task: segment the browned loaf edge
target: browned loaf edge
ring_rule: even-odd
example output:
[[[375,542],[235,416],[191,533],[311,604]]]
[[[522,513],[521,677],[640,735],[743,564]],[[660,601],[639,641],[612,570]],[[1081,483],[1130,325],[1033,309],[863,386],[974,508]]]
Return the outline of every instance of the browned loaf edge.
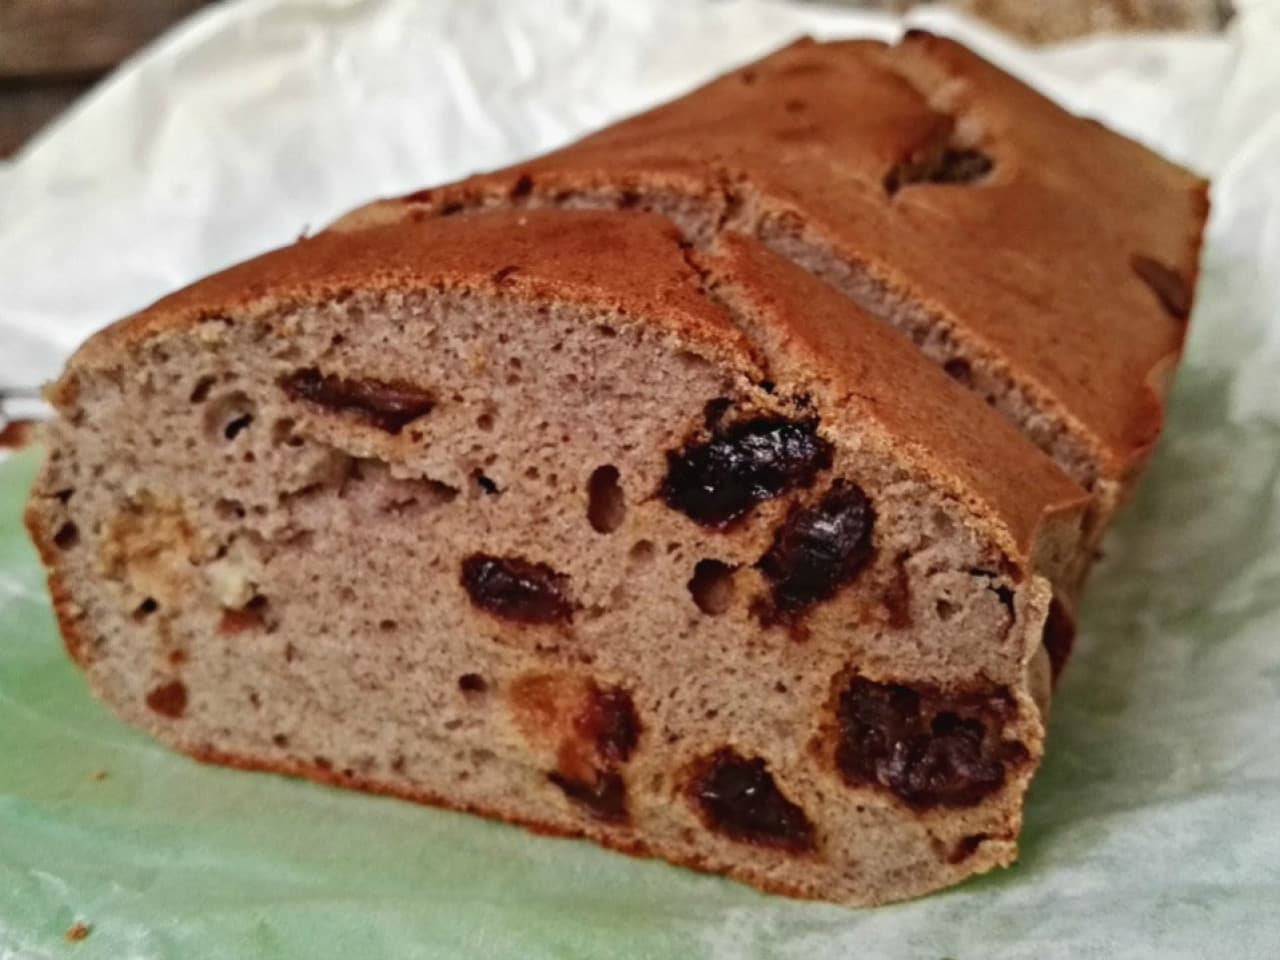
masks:
[[[1196,284],[1202,230],[1208,211],[1207,182],[1091,120],[1076,117],[953,41],[911,30],[896,47],[870,41],[798,42],[681,98],[601,131],[557,152],[499,171],[361,208],[334,225],[341,230],[403,217],[458,215],[479,207],[567,206],[654,210],[668,215],[702,246],[729,230],[753,236],[830,283],[909,335],[927,355],[1011,420],[1094,496],[1097,533],[1131,490],[1160,432],[1166,390],[1183,343]]]
[[[1041,754],[1055,618],[1071,605],[1088,498],[1048,457],[888,327],[765,247],[732,236],[709,252],[691,248],[667,219],[639,213],[533,210],[399,223],[320,235],[218,274],[97,335],[79,351],[49,395],[61,414],[27,512],[68,648],[98,694],[125,719],[199,759],[272,770],[468,810],[727,875],[792,895],[870,904],[917,895],[1013,860],[1024,792]],[[785,472],[755,473],[747,486],[721,485],[709,453],[785,436]],[[692,471],[715,491],[708,500],[681,479]]]

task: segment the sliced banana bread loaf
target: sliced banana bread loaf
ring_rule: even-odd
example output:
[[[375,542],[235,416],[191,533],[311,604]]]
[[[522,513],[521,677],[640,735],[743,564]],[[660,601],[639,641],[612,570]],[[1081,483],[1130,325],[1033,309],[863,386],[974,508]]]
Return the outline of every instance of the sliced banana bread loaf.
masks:
[[[852,903],[876,903],[920,894],[1014,859],[1024,790],[1042,754],[1055,586],[1067,606],[1089,498],[1046,455],[895,331],[784,258],[740,237],[693,250],[668,220],[644,213],[535,210],[432,218],[320,235],[212,277],[95,336],[49,392],[60,413],[28,511],[69,650],[96,692],[123,718],[199,759],[293,774],[468,810],[739,878],[767,889]]]

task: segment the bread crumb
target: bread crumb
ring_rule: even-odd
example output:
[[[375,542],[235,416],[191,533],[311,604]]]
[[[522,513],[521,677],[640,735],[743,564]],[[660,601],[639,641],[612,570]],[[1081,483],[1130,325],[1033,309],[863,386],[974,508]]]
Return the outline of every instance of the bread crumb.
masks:
[[[78,921],[74,924],[66,931],[65,938],[70,942],[78,942],[84,940],[89,934],[91,930],[91,926],[83,922]]]
[[[109,775],[108,771],[99,769],[91,774],[91,779],[95,782],[100,782],[106,780]]]

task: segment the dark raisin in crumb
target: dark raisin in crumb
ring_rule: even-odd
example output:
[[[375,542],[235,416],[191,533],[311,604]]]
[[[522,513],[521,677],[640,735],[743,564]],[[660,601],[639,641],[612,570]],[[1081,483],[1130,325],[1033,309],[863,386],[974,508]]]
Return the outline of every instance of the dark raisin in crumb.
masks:
[[[855,676],[840,696],[838,708],[840,736],[835,759],[844,779],[852,785],[880,785],[914,807],[974,805],[1003,785],[1009,767],[1025,760],[1027,753],[1022,744],[1002,741],[992,728],[998,728],[1008,707],[1007,695],[970,695],[948,696],[936,691],[922,692],[903,685],[878,683]]]
[[[185,685],[180,681],[174,680],[154,688],[146,695],[146,704],[153,712],[172,719],[180,718],[184,715],[188,701],[188,694]]]
[[[860,486],[839,478],[815,506],[807,507],[795,506],[775,535],[772,545],[756,566],[771,583],[771,603],[760,610],[765,621],[785,619],[811,605],[829,598],[857,575],[873,554],[871,542],[875,513]]]
[[[628,819],[626,787],[622,777],[616,773],[597,771],[594,780],[590,782],[568,777],[556,771],[547,773],[548,780],[564,792],[569,799],[584,808],[595,818],[608,823],[624,823]]]
[[[593,688],[585,709],[578,717],[575,724],[579,733],[593,744],[600,759],[611,764],[624,763],[629,759],[637,744],[640,730],[640,726],[630,694],[620,687]]]
[[[458,680],[458,685],[461,691],[468,693],[483,693],[488,689],[488,685],[485,679],[481,675],[474,673],[467,673],[460,676]]]
[[[709,828],[723,833],[737,841],[798,852],[812,849],[815,841],[813,825],[800,807],[786,798],[777,785],[764,760],[758,757],[746,758],[730,748],[723,748],[703,760],[690,786],[690,793]]]
[[[431,411],[435,404],[434,398],[422,388],[403,383],[366,379],[352,379],[321,373],[317,368],[303,368],[281,379],[280,386],[292,399],[313,403],[320,406],[353,414],[373,426],[390,434],[398,434],[407,424]]]
[[[811,485],[818,471],[831,467],[833,446],[817,434],[818,419],[798,421],[769,417],[761,417],[724,426],[716,424],[710,440],[688,444],[681,451],[668,453],[668,471],[660,492],[665,502],[703,525],[722,528],[748,514],[758,503],[774,498],[792,489]]]
[[[1062,603],[1055,597],[1051,602],[1043,630],[1043,640],[1050,662],[1054,683],[1058,679],[1069,658],[1075,639],[1075,625]]]
[[[501,558],[484,554],[475,554],[463,560],[461,581],[474,605],[504,619],[533,624],[545,624],[571,621],[573,609],[565,594],[568,578],[542,563],[533,563],[517,557]]]

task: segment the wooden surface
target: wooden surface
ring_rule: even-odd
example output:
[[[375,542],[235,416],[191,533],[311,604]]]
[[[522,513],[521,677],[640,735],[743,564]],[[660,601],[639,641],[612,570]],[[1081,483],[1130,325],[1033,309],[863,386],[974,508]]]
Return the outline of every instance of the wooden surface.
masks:
[[[25,140],[91,86],[103,74],[180,19],[204,4],[207,0],[0,0],[0,158],[14,152]]]
[[[0,0],[0,158],[12,154],[33,134],[91,86],[103,74],[174,23],[211,0]],[[1230,17],[1230,0],[945,0],[1028,40],[1043,42],[1065,39],[1091,32],[1126,29],[1219,29]],[[842,0],[850,6],[904,10],[917,4],[916,0]]]

